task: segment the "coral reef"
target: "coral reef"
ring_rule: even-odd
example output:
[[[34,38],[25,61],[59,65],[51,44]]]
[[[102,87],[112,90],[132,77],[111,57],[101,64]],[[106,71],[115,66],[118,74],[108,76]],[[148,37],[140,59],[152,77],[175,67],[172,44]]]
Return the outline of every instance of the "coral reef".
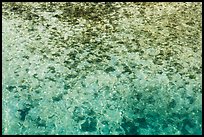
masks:
[[[196,135],[202,134],[202,56],[201,42],[202,38],[201,11],[202,3],[196,2],[183,3],[153,2],[113,2],[95,2],[28,2],[2,2],[2,9],[2,127],[3,135],[11,134],[16,135],[83,135],[87,134],[98,135]]]

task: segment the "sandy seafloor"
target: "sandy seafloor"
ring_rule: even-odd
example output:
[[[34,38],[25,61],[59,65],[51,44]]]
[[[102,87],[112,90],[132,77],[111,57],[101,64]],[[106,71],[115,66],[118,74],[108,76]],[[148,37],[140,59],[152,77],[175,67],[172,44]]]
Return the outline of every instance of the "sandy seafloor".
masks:
[[[47,135],[93,134],[112,135],[127,135],[131,134],[144,135],[183,135],[202,134],[202,49],[201,42],[202,38],[201,11],[202,3],[174,3],[104,3],[7,3],[3,2],[2,29],[2,134]]]

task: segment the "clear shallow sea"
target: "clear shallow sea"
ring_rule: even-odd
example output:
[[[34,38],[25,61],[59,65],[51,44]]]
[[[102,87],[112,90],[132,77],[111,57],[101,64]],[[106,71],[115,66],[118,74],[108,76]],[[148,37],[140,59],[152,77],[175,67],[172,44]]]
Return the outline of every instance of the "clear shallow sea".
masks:
[[[201,19],[201,3],[95,3],[4,3],[2,7],[2,20],[2,134],[49,135],[91,134],[114,135],[126,135],[130,134],[139,135],[193,135],[202,133],[202,55],[201,42],[202,36]]]

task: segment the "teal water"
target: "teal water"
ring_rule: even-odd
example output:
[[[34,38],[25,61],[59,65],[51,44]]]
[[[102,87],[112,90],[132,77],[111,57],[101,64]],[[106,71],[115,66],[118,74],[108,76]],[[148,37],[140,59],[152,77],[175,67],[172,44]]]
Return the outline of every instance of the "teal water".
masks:
[[[201,3],[114,3],[4,3],[2,7],[3,11],[2,20],[2,134],[9,135],[83,135],[87,134],[100,135],[202,135],[202,56],[201,41],[202,37],[201,16]]]

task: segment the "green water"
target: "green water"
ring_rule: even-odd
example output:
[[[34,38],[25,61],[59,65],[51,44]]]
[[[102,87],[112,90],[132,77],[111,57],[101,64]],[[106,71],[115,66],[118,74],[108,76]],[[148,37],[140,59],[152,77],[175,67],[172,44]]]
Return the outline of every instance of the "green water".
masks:
[[[101,135],[202,135],[202,52],[201,46],[202,34],[201,20],[202,22],[201,11],[202,3],[158,3],[52,3],[4,3],[2,7],[2,119],[2,134],[25,135],[83,135],[88,134]]]

